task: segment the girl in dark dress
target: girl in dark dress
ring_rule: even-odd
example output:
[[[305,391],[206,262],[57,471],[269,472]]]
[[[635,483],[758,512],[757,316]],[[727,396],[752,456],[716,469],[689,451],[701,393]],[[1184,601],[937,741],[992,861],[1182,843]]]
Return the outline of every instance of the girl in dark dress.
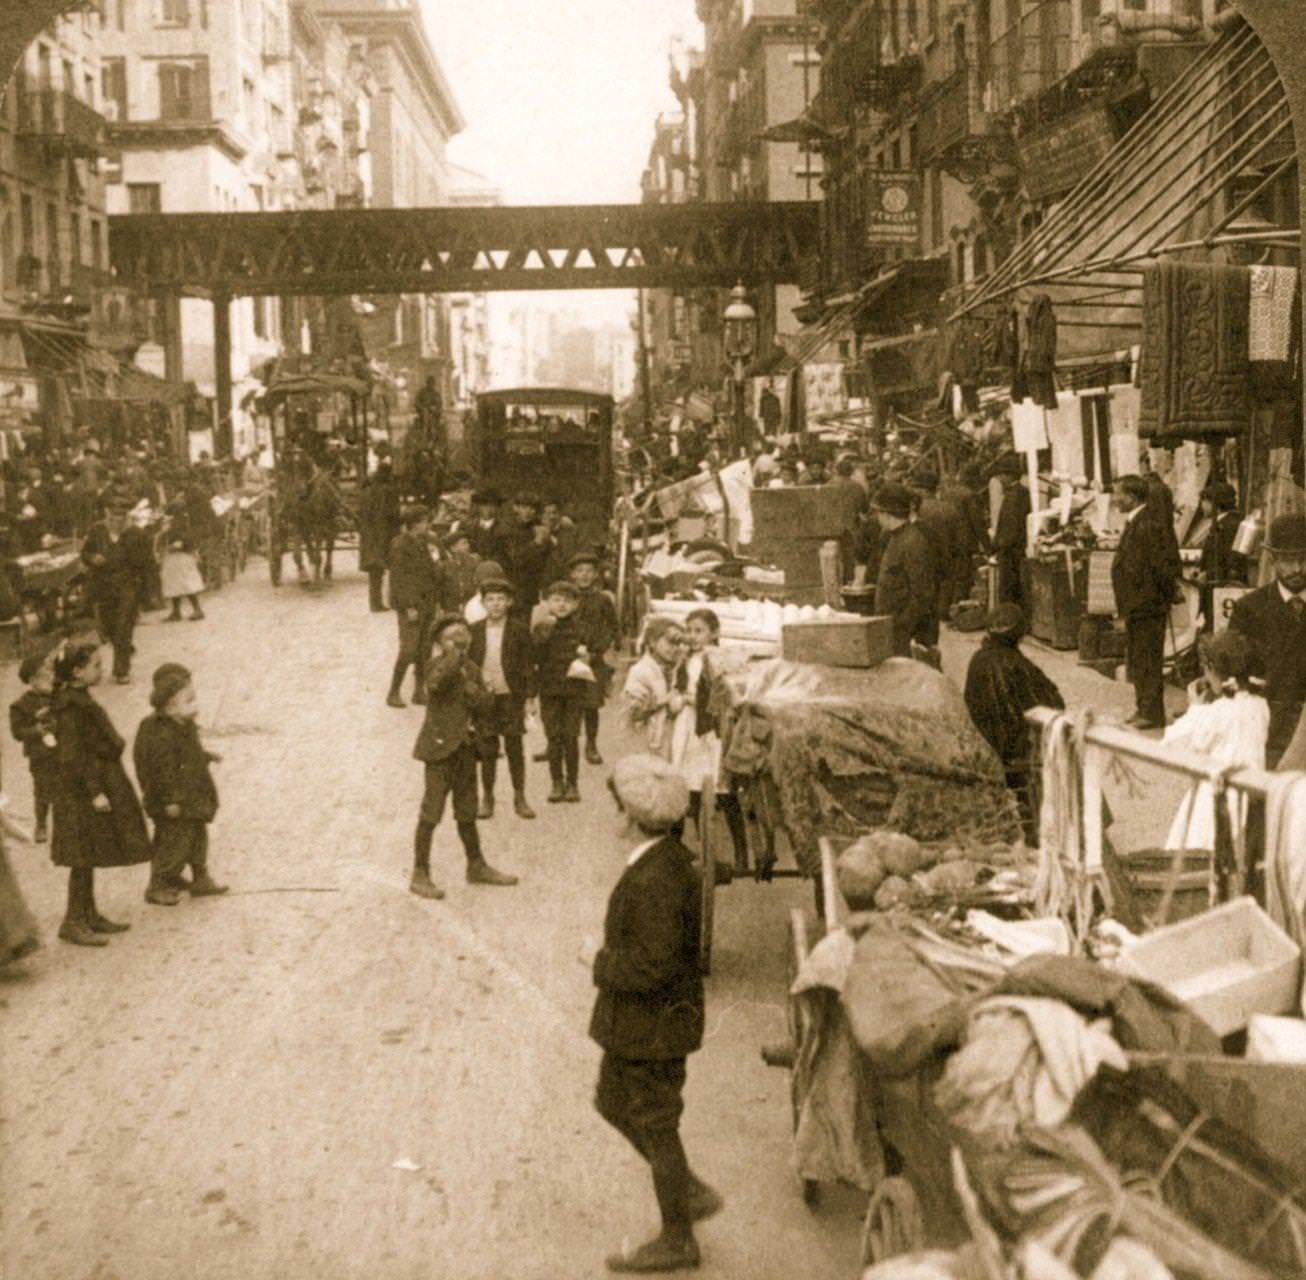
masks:
[[[150,862],[151,850],[141,804],[120,759],[125,744],[90,691],[104,675],[98,646],[74,642],[56,659],[54,700],[59,774],[53,809],[52,858],[55,865],[69,867],[68,907],[58,934],[63,941],[82,946],[106,946],[108,934],[125,931],[129,926],[109,920],[99,913],[94,898],[94,872],[97,867],[130,866]]]

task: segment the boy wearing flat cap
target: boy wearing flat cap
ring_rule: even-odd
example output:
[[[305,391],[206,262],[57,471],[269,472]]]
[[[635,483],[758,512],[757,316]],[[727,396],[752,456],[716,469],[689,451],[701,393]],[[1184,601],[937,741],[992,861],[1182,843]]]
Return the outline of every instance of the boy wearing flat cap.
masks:
[[[595,553],[582,551],[572,556],[568,566],[568,576],[579,592],[576,614],[582,628],[591,637],[592,665],[595,680],[586,690],[583,705],[583,723],[585,738],[585,758],[590,765],[601,765],[603,761],[598,749],[600,709],[605,703],[611,678],[611,671],[606,662],[606,654],[616,641],[619,629],[615,605],[599,581],[599,558]]]
[[[586,685],[591,683],[595,642],[578,615],[579,592],[574,583],[558,580],[545,591],[544,610],[532,628],[537,689],[542,723],[546,735],[552,787],[547,801],[578,803],[579,746],[580,726],[587,693]],[[586,671],[591,679],[583,678]]]
[[[134,630],[141,606],[151,595],[154,576],[154,562],[150,543],[141,530],[129,524],[127,503],[115,500],[106,508],[103,520],[90,528],[83,543],[80,556],[88,567],[86,595],[95,613],[102,637],[112,646],[114,679],[121,684],[128,683],[134,651]]]
[[[692,1225],[723,1208],[722,1198],[691,1171],[679,1134],[687,1056],[701,1046],[704,1026],[704,991],[700,965],[700,882],[695,859],[679,838],[690,799],[685,781],[672,764],[645,753],[620,760],[608,785],[638,840],[611,895],[606,912],[603,944],[593,959],[593,979],[598,991],[588,1031],[603,1051],[595,1099],[596,1109],[650,1165],[662,1223],[661,1234],[636,1249],[607,1258],[608,1269],[623,1273],[658,1273],[698,1267],[700,1256]]]
[[[209,765],[220,758],[204,749],[195,723],[198,707],[190,670],[178,663],[165,663],[154,672],[150,701],[154,710],[139,726],[132,751],[144,809],[154,823],[153,856],[146,901],[155,905],[176,906],[184,888],[194,897],[224,895],[228,887],[215,882],[207,870],[208,828],[218,810],[218,794]],[[181,875],[188,865],[192,871],[189,882]]]
[[[439,900],[445,893],[431,880],[430,860],[434,831],[442,819],[447,802],[452,799],[455,823],[466,854],[468,884],[515,886],[518,878],[497,871],[483,857],[477,826],[477,743],[483,720],[493,705],[478,667],[468,657],[472,635],[462,616],[446,613],[431,625],[433,652],[425,670],[426,714],[412,754],[425,766],[425,788],[414,839],[414,866],[410,888],[416,896]]]

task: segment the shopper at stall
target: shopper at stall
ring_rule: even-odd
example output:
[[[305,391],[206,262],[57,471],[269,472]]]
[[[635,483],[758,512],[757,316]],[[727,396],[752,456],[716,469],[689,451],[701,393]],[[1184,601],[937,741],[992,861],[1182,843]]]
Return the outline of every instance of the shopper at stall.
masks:
[[[1037,755],[1025,713],[1038,706],[1064,710],[1065,701],[1053,681],[1018,647],[1027,627],[1021,607],[1009,602],[997,605],[987,619],[987,636],[969,662],[964,687],[964,700],[977,729],[998,755],[1006,774],[1007,785],[1017,798],[1027,843],[1036,846],[1038,818],[1034,769]]]
[[[142,603],[149,598],[155,571],[150,543],[142,530],[128,524],[126,505],[116,502],[106,512],[103,520],[90,528],[82,547],[81,558],[88,565],[87,598],[96,614],[102,636],[113,648],[113,678],[122,685],[129,681],[134,645],[134,630]]]
[[[934,651],[939,637],[937,606],[939,570],[934,552],[925,534],[910,519],[912,501],[910,491],[903,485],[888,482],[880,488],[871,501],[884,536],[876,592],[876,613],[893,618],[894,653],[899,656],[911,657],[913,643],[928,651]]]
[[[402,685],[409,667],[414,668],[414,702],[421,703],[426,695],[422,675],[429,646],[429,629],[441,596],[443,581],[428,546],[429,513],[425,507],[415,506],[405,510],[402,518],[403,530],[390,545],[389,558],[391,604],[398,617],[399,649],[386,702],[390,707],[403,707]]]
[[[1204,584],[1245,584],[1247,579],[1247,559],[1233,549],[1240,523],[1236,492],[1231,484],[1219,481],[1208,484],[1201,494],[1200,505],[1202,516],[1211,523],[1201,547],[1200,575]]]
[[[481,673],[469,657],[471,631],[460,616],[446,613],[430,625],[433,654],[424,672],[426,714],[412,754],[424,764],[424,792],[414,838],[414,867],[409,889],[416,895],[433,900],[445,896],[430,876],[430,860],[434,833],[450,800],[466,860],[466,880],[471,884],[509,887],[517,884],[517,877],[500,872],[488,863],[482,851],[477,824],[477,742],[490,702]]]
[[[679,1134],[688,1055],[701,1047],[704,1027],[704,992],[698,953],[700,928],[699,877],[693,857],[679,839],[689,799],[685,782],[675,768],[661,758],[635,754],[619,761],[609,784],[636,842],[607,906],[603,944],[593,959],[593,979],[598,992],[588,1030],[603,1051],[595,1099],[596,1109],[650,1165],[662,1223],[660,1235],[635,1249],[607,1258],[608,1269],[620,1273],[651,1273],[696,1268],[701,1260],[692,1225],[722,1210],[722,1198],[691,1171]]]
[[[1251,647],[1251,674],[1263,680],[1270,713],[1266,756],[1268,768],[1277,768],[1306,705],[1306,514],[1286,514],[1272,520],[1266,543],[1273,561],[1275,580],[1243,596],[1233,605],[1228,628],[1244,636]]]
[[[677,688],[679,668],[684,660],[687,643],[683,628],[677,619],[664,615],[653,615],[647,621],[644,632],[643,652],[628,670],[623,692],[625,718],[632,729],[644,735],[646,750],[651,754],[670,760],[672,748],[672,727],[688,701]]]
[[[1189,709],[1165,730],[1164,742],[1207,755],[1220,768],[1263,768],[1271,713],[1266,700],[1253,689],[1250,671],[1253,653],[1247,639],[1236,631],[1227,630],[1217,635],[1204,634],[1198,641],[1203,675],[1189,687]],[[1215,850],[1216,844],[1215,793],[1209,782],[1195,782],[1181,802],[1173,820],[1165,847],[1170,850],[1189,849]],[[1247,818],[1247,798],[1230,788],[1226,797],[1233,838],[1238,839]]]
[[[480,740],[481,796],[478,819],[493,818],[495,803],[494,795],[500,743],[507,760],[517,816],[530,820],[536,816],[525,795],[526,767],[523,741],[527,706],[534,694],[534,664],[531,637],[526,621],[509,614],[513,600],[513,585],[501,577],[483,582],[479,592],[487,616],[471,625],[468,658],[480,671],[489,698]]]
[[[969,559],[966,549],[964,518],[960,509],[951,499],[940,496],[938,475],[927,471],[919,477],[920,504],[916,516],[916,523],[931,544],[938,570],[936,601],[939,621],[947,620],[954,599],[953,587],[959,576],[958,562],[964,558]]]
[[[1125,524],[1112,563],[1112,581],[1118,613],[1126,625],[1126,668],[1135,692],[1135,712],[1127,724],[1139,730],[1164,728],[1166,721],[1164,701],[1163,664],[1167,622],[1181,568],[1172,529],[1167,532],[1160,517],[1148,509],[1148,485],[1139,475],[1121,477],[1114,485],[1113,504],[1124,516]]]
[[[723,813],[732,841],[735,871],[743,872],[747,868],[748,858],[743,812],[721,763],[722,747],[716,715],[712,712],[712,696],[718,676],[713,664],[713,654],[720,642],[720,621],[713,609],[701,608],[687,614],[684,633],[689,652],[675,673],[675,688],[685,701],[671,728],[671,759],[685,779],[690,793],[689,818],[698,819],[704,790],[714,793],[716,808]]]
[[[610,595],[603,587],[599,574],[599,558],[594,552],[579,552],[572,557],[568,565],[568,577],[579,592],[577,614],[582,628],[590,638],[592,667],[595,679],[591,687],[586,690],[583,715],[585,747],[584,752],[587,763],[598,766],[603,763],[599,748],[600,710],[607,699],[612,674],[606,656],[618,638],[619,626],[615,605]]]
[[[1028,477],[1021,458],[1012,453],[999,460],[996,473],[1003,479],[1004,491],[995,526],[992,543],[996,564],[998,602],[1009,602],[1025,607],[1023,573],[1027,541],[1027,521],[1032,509]]]
[[[103,947],[109,934],[125,931],[129,926],[103,917],[95,903],[94,874],[97,868],[130,866],[151,862],[152,853],[141,804],[120,759],[126,745],[91,692],[103,676],[99,647],[92,644],[67,644],[54,663],[55,734],[58,754],[58,783],[54,799],[51,854],[54,865],[69,868],[68,902],[58,937],[74,945]]]
[[[358,512],[359,540],[359,566],[368,576],[370,611],[385,612],[384,582],[390,547],[402,528],[401,512],[398,488],[388,461],[382,461],[363,483]]]

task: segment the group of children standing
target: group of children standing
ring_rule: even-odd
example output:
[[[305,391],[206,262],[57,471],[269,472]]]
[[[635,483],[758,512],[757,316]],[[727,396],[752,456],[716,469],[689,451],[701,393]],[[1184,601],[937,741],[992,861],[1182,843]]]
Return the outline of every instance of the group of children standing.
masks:
[[[77,635],[34,652],[23,661],[19,674],[27,689],[10,707],[11,732],[22,745],[32,773],[36,843],[50,842],[53,862],[69,871],[67,909],[58,936],[74,946],[102,947],[130,926],[103,916],[95,901],[95,870],[151,863],[145,901],[162,906],[177,906],[183,891],[196,898],[228,892],[208,874],[206,829],[217,813],[218,797],[210,766],[220,758],[203,748],[196,725],[197,703],[192,672],[178,663],[165,663],[154,672],[150,697],[152,711],[139,725],[132,750],[139,793],[122,763],[126,744],[92,692],[104,677],[100,643],[95,639]],[[7,936],[0,943],[12,954]]]

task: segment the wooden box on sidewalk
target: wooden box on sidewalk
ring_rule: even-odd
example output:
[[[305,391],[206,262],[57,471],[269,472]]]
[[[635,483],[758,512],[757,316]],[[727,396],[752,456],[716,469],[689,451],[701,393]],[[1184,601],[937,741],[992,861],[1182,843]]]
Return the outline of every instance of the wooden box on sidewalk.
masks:
[[[784,624],[782,631],[782,655],[785,660],[843,667],[860,668],[874,667],[893,655],[893,626],[891,617],[874,616],[843,619],[826,619]]]

